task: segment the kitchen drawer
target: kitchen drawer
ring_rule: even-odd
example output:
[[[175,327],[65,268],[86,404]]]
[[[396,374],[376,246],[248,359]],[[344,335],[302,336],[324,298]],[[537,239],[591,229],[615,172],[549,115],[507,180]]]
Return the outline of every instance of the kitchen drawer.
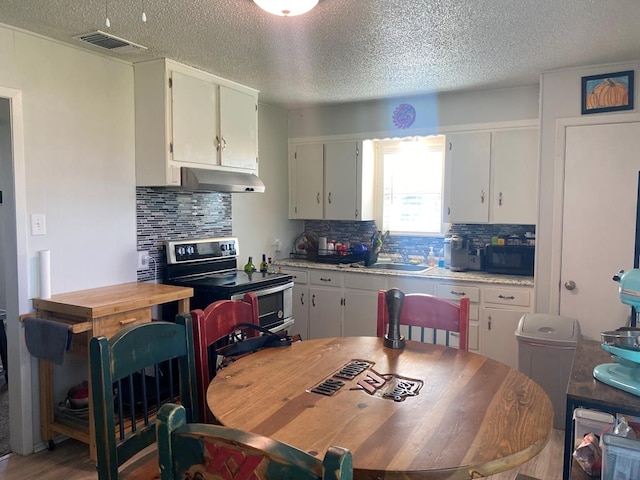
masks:
[[[348,288],[373,291],[386,290],[386,279],[384,275],[362,274],[354,274],[344,273],[344,287]]]
[[[436,287],[436,296],[451,300],[458,300],[463,297],[468,297],[471,303],[479,303],[480,299],[480,288],[478,287],[461,284],[438,284]]]
[[[297,284],[304,284],[308,283],[308,272],[305,270],[291,269],[286,267],[281,269],[282,273],[289,274],[293,276],[293,281]]]
[[[530,307],[530,291],[526,290],[518,290],[490,288],[484,288],[484,302],[493,304],[508,305],[526,307]]]
[[[109,338],[122,329],[131,325],[135,325],[150,322],[151,320],[151,312],[149,308],[143,308],[120,313],[118,313],[106,316],[93,320],[93,328],[92,335],[95,336],[103,335],[108,338]]]
[[[309,284],[320,285],[338,287],[343,287],[343,274],[340,272],[336,272],[328,270],[309,270]]]
[[[433,280],[421,278],[414,278],[391,275],[389,275],[388,288],[397,288],[406,294],[415,293],[434,294],[434,284]]]

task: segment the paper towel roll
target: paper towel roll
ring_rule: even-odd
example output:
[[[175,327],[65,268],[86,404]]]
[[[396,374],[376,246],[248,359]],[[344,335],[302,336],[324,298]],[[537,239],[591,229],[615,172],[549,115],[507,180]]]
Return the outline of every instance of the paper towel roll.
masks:
[[[39,264],[39,276],[40,298],[47,299],[51,297],[51,282],[50,259],[50,250],[43,250],[38,252]]]
[[[325,237],[319,237],[318,246],[318,254],[321,255],[326,255],[327,245],[327,238]]]

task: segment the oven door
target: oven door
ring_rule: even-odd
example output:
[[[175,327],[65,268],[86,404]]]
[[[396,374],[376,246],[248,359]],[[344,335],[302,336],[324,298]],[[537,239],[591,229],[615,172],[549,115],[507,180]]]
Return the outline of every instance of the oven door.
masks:
[[[289,282],[285,284],[269,287],[263,289],[253,290],[258,300],[259,321],[261,326],[269,329],[275,332],[284,329],[293,324],[292,313],[293,291],[293,282]],[[244,292],[230,296],[232,300],[243,300]]]

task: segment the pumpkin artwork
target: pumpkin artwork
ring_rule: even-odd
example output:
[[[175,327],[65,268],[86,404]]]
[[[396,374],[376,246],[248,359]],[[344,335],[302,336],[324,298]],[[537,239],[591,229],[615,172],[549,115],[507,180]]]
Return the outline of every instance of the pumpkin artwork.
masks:
[[[623,84],[608,78],[593,89],[592,93],[587,96],[587,107],[591,108],[621,106],[627,105],[628,101],[628,90]]]

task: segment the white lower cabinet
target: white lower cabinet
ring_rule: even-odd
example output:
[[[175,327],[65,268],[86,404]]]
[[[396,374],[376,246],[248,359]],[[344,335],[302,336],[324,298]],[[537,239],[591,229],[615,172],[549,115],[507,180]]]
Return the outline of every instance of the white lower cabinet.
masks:
[[[309,270],[309,293],[310,297],[309,316],[309,338],[339,337],[342,336],[343,298],[342,287],[343,277],[342,273],[325,270]]]
[[[528,288],[501,288],[485,287],[484,292],[484,302],[481,311],[480,345],[482,354],[493,359],[506,364],[513,368],[518,369],[518,347],[515,334],[519,320],[526,313],[530,312],[532,303],[531,299],[532,289]]]
[[[480,353],[479,331],[479,313],[480,295],[481,287],[472,284],[454,283],[438,283],[435,288],[435,295],[439,297],[458,302],[461,298],[468,297],[470,302],[469,327],[469,343],[468,341],[469,351],[476,353]]]
[[[434,294],[435,282],[432,280],[420,278],[415,278],[395,276],[389,276],[388,283],[388,288],[397,288],[406,294],[415,293]]]
[[[309,339],[309,309],[310,301],[308,281],[308,274],[306,270],[298,269],[282,268],[282,272],[293,276],[294,285],[292,297],[293,297],[292,313],[294,320],[294,324],[289,330],[291,335],[300,334],[303,340]]]
[[[353,274],[345,273],[344,278],[344,336],[376,336],[377,332],[377,301],[378,291],[385,290],[387,282],[384,276],[361,274]]]

